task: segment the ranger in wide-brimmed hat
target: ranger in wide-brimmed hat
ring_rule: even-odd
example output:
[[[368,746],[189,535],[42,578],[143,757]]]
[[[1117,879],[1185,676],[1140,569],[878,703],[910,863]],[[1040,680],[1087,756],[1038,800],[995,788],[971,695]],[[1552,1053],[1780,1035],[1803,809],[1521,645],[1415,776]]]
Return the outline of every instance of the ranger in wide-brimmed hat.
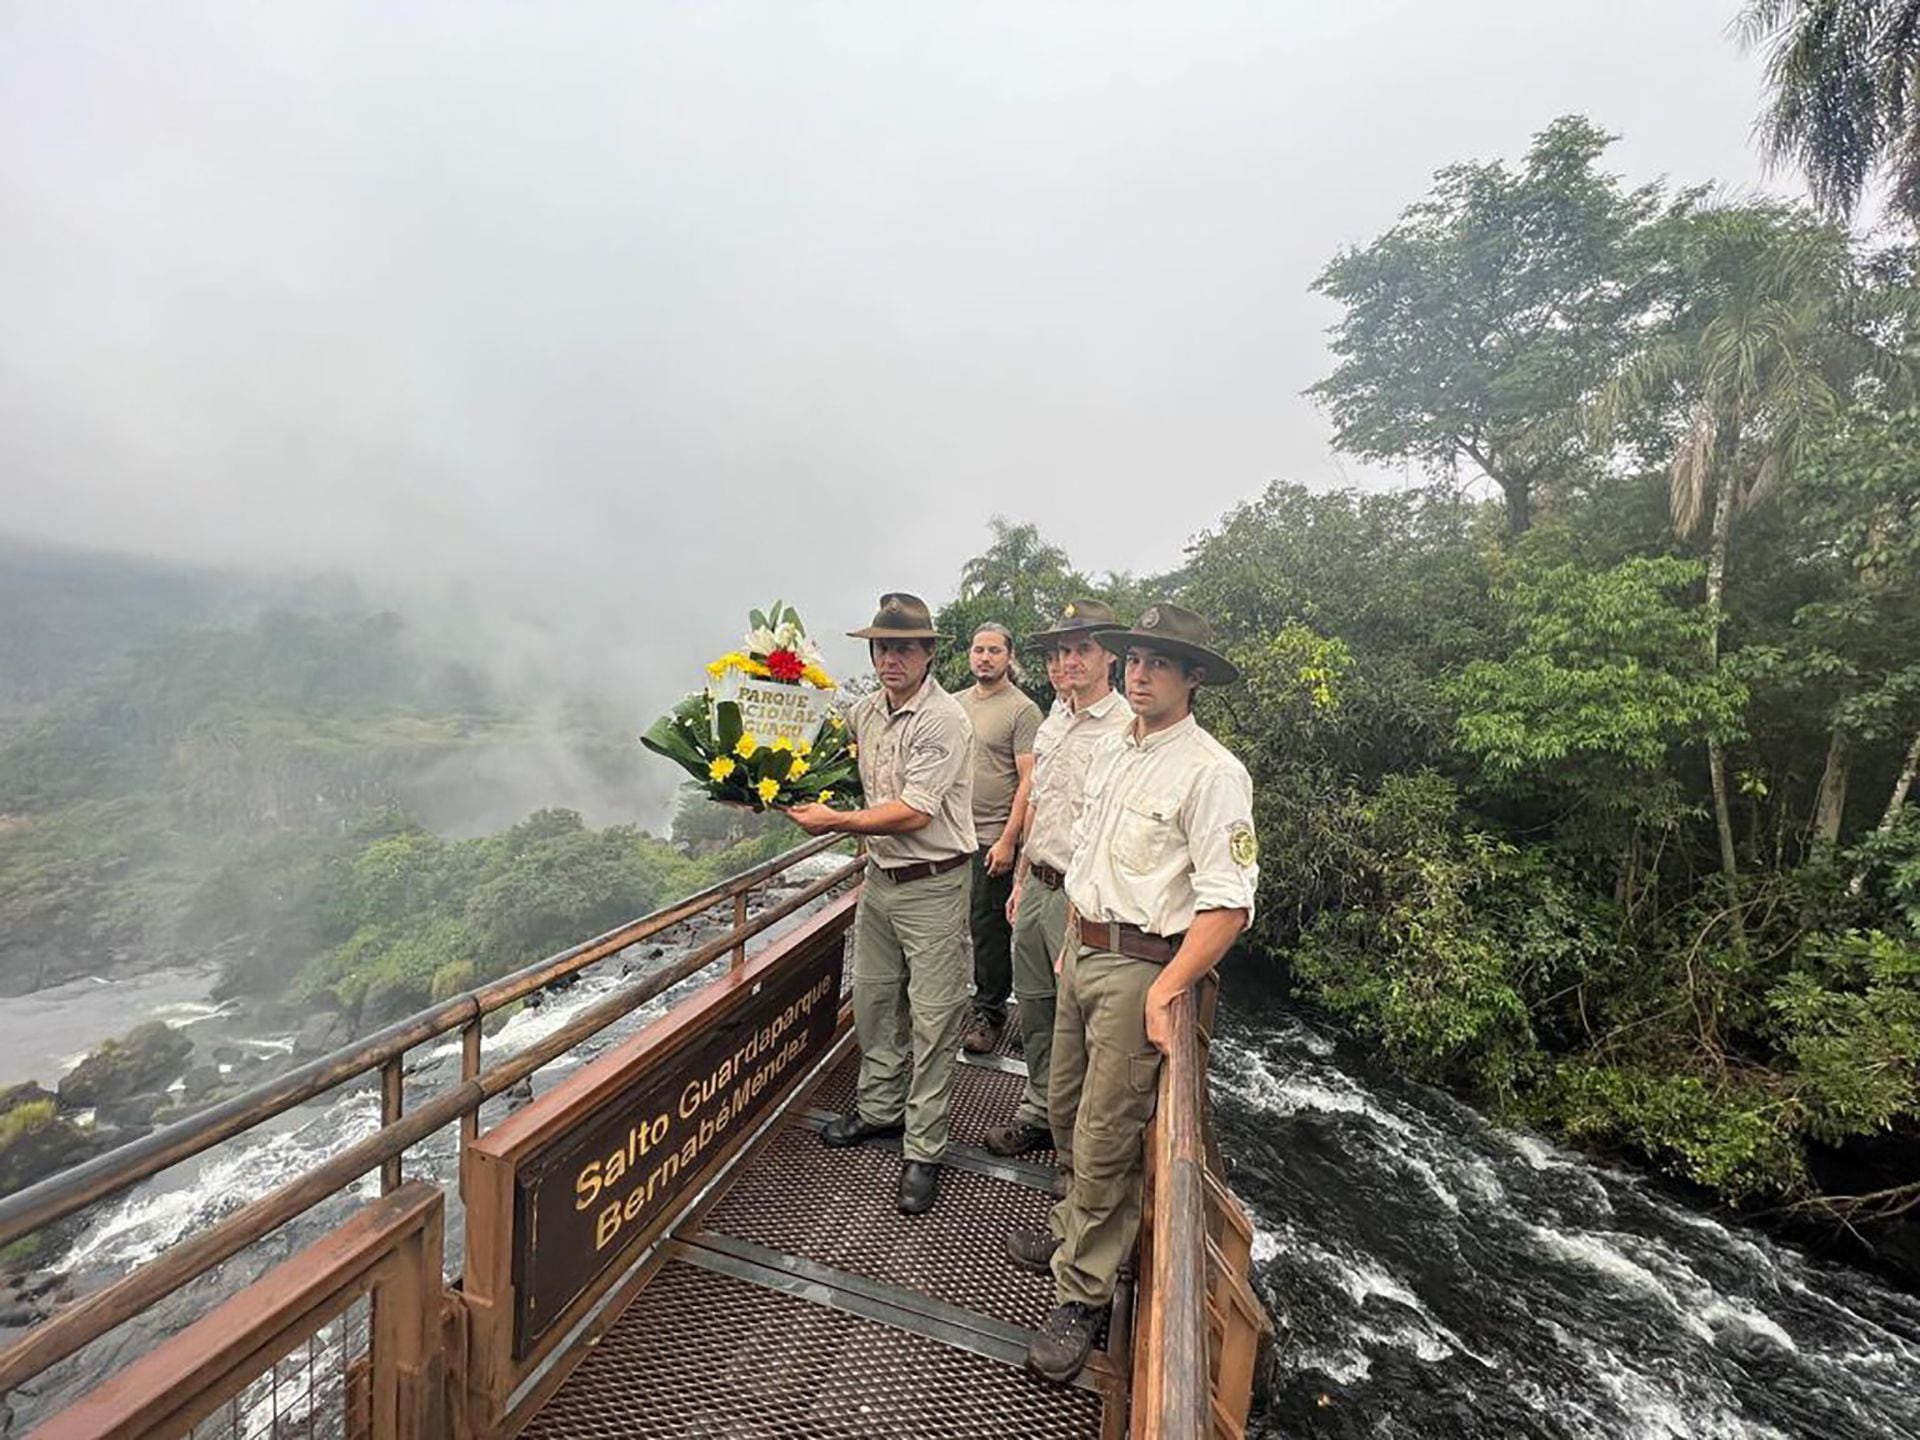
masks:
[[[868,865],[856,919],[852,984],[856,1035],[862,1052],[855,1109],[826,1124],[821,1140],[831,1147],[851,1146],[877,1136],[903,1134],[904,1159],[895,1203],[904,1213],[919,1214],[936,1203],[940,1161],[947,1149],[955,1060],[968,1003],[969,974],[968,917],[972,858],[977,848],[972,813],[972,728],[962,706],[932,677],[931,666],[938,635],[925,602],[910,594],[892,591],[882,596],[872,624],[849,635],[867,640],[881,689],[857,702],[849,716],[867,808],[846,812],[809,804],[786,812],[810,835],[838,831],[867,837]]]
[[[1198,687],[1238,679],[1237,668],[1217,650],[1205,619],[1182,606],[1150,605],[1134,627],[1097,630],[1097,644],[1123,659],[1130,724],[1094,745],[1064,884],[1071,926],[1061,956],[1047,1107],[1056,1148],[1069,1172],[1066,1197],[1052,1210],[1047,1230],[1020,1227],[1008,1234],[1008,1251],[1016,1265],[1052,1273],[1057,1304],[1029,1348],[1028,1366],[1047,1378],[1065,1384],[1082,1369],[1110,1303],[1119,1269],[1134,1247],[1140,1222],[1143,1136],[1155,1104],[1160,1057],[1172,1040],[1170,1004],[1216,965],[1252,918],[1258,871],[1250,779],[1246,767],[1197,724],[1191,708]]]
[[[1099,637],[1101,645],[1123,659],[1133,647],[1145,647],[1162,654],[1183,658],[1203,668],[1197,683],[1212,685],[1232,684],[1241,677],[1237,666],[1213,648],[1210,625],[1194,611],[1164,602],[1145,609],[1136,627],[1103,629]]]
[[[849,637],[871,641],[881,639],[913,639],[937,641],[943,638],[933,626],[931,615],[925,602],[915,595],[902,592],[889,592],[880,597],[879,606],[871,623],[866,627],[848,632]]]
[[[1096,742],[1125,728],[1134,717],[1123,699],[1111,688],[1112,659],[1097,639],[1102,631],[1121,627],[1111,608],[1098,600],[1074,600],[1066,605],[1056,625],[1032,637],[1046,648],[1060,699],[1037,733],[1026,821],[1008,909],[1012,924],[1012,982],[1028,1079],[1010,1122],[989,1127],[982,1139],[989,1150],[1008,1157],[1055,1146],[1048,1109],[1051,1049],[1056,1007],[1055,964],[1066,935],[1067,906],[1063,886],[1091,754]],[[1063,1151],[1059,1157],[1063,1173],[1071,1163]]]

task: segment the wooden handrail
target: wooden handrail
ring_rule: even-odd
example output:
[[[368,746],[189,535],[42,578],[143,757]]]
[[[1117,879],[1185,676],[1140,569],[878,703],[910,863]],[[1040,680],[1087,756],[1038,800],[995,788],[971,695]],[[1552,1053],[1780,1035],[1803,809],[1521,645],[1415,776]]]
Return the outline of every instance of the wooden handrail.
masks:
[[[1149,1405],[1145,1433],[1152,1440],[1204,1440],[1211,1434],[1211,1393],[1206,1296],[1208,1282],[1205,1195],[1206,1172],[1202,1110],[1204,1069],[1192,990],[1177,996],[1170,1007],[1173,1036],[1160,1076],[1157,1123],[1154,1128],[1154,1180],[1151,1233],[1151,1304],[1148,1322]]]
[[[0,1199],[0,1247],[55,1222],[340,1085],[401,1057],[408,1049],[481,1020],[506,1005],[746,891],[838,842],[836,835],[816,839],[684,899],[405,1018],[236,1097]]]
[[[379,1322],[371,1327],[369,1429],[372,1440],[417,1434],[423,1413],[434,1403],[434,1368],[429,1362],[442,1260],[442,1195],[438,1187],[416,1182],[372,1203],[191,1325],[111,1375],[33,1430],[30,1440],[136,1440],[184,1433],[267,1372],[284,1355],[342,1314],[362,1294],[371,1294]]]
[[[269,1193],[34,1327],[0,1353],[0,1391],[7,1391],[75,1352],[324,1199],[449,1124],[453,1124],[602,1029],[727,954],[737,944],[773,926],[862,871],[865,861],[855,857],[759,916],[740,931],[729,931],[641,983],[615,992],[525,1050],[439,1094],[403,1118],[333,1156],[297,1180]]]

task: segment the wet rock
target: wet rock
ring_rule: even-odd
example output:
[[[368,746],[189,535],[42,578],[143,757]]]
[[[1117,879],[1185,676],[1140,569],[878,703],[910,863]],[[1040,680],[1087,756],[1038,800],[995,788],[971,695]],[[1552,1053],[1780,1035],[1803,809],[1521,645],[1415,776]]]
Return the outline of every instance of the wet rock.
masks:
[[[507,1098],[509,1112],[514,1111],[533,1101],[534,1095],[532,1080],[528,1077],[521,1080],[504,1092]]]
[[[322,1011],[309,1015],[302,1020],[295,1038],[295,1053],[304,1056],[314,1056],[324,1054],[344,1044],[350,1037],[350,1028],[344,1016],[334,1011]]]
[[[248,1052],[237,1046],[222,1044],[213,1047],[210,1053],[212,1060],[216,1063],[237,1066],[246,1062],[251,1058]]]
[[[63,1108],[83,1108],[166,1087],[185,1070],[193,1052],[193,1042],[161,1021],[151,1021],[134,1028],[121,1038],[104,1042],[59,1082],[59,1101]]]
[[[168,1103],[166,1095],[158,1092],[147,1092],[104,1103],[96,1109],[96,1123],[104,1127],[126,1128],[146,1126],[151,1123],[156,1112]]]
[[[197,1105],[211,1097],[224,1083],[217,1067],[209,1063],[189,1068],[184,1077],[184,1097],[187,1103]]]
[[[414,1014],[426,1004],[422,993],[410,987],[382,981],[369,986],[362,1001],[358,1018],[359,1033],[366,1034]]]
[[[4,1115],[21,1105],[54,1101],[57,1097],[36,1082],[30,1081],[0,1089],[0,1115]]]
[[[48,1098],[19,1105],[0,1117],[0,1195],[9,1194],[89,1158],[97,1149],[95,1137],[58,1115],[54,1099]]]

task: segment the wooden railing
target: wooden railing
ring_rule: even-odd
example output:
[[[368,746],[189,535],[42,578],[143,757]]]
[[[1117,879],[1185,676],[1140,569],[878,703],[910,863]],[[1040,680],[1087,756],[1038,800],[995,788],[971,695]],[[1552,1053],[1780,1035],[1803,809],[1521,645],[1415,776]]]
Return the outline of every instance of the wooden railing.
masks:
[[[0,1352],[0,1395],[45,1371],[377,1168],[388,1196],[402,1193],[404,1153],[446,1126],[459,1122],[463,1185],[483,1104],[679,983],[727,956],[736,971],[746,963],[746,942],[856,877],[865,862],[853,858],[747,921],[748,892],[838,841],[825,836],[633,922],[436,1005],[203,1113],[0,1200],[0,1246],[54,1223],[343,1084],[380,1073],[383,1123],[377,1132],[339,1152],[296,1180],[272,1191],[37,1325]],[[732,928],[643,980],[623,986],[516,1054],[483,1069],[481,1024],[487,1016],[567,976],[724,903],[732,905]],[[404,1111],[400,1081],[408,1050],[457,1031],[462,1039],[461,1079],[410,1112]]]
[[[1247,1422],[1257,1355],[1271,1324],[1249,1280],[1252,1226],[1220,1175],[1207,1119],[1206,1046],[1217,987],[1211,977],[1172,1002],[1173,1041],[1162,1064],[1156,1115],[1147,1140],[1147,1207],[1135,1309],[1130,1436],[1135,1440],[1241,1440]]]
[[[443,1378],[439,1372],[438,1299],[441,1287],[443,1198],[439,1188],[415,1181],[379,1199],[181,1332],[147,1353],[35,1429],[30,1440],[171,1440],[227,1408],[230,1435],[326,1434],[418,1440],[443,1433]],[[325,1378],[337,1380],[338,1404],[315,1402],[324,1381],[310,1355],[312,1340],[364,1297],[368,1310],[365,1354],[350,1357],[343,1323],[338,1363]],[[305,1347],[309,1360],[283,1406],[278,1370]]]

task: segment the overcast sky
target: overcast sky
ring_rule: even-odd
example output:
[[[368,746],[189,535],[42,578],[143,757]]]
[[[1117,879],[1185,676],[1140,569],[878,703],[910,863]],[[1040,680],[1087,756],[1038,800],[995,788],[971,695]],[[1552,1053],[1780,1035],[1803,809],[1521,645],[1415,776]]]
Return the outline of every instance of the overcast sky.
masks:
[[[350,570],[396,598],[465,624],[507,659],[671,674],[661,693],[691,687],[690,664],[733,641],[744,607],[784,595],[823,633],[862,624],[886,587],[946,598],[994,512],[1037,523],[1087,570],[1171,568],[1189,538],[1275,477],[1328,485],[1379,480],[1329,453],[1327,421],[1299,393],[1324,373],[1330,307],[1307,288],[1337,249],[1377,235],[1445,163],[1518,154],[1558,114],[1580,111],[1623,136],[1612,161],[1628,177],[1755,184],[1760,64],[1726,37],[1735,0],[1290,0],[1265,4],[717,3],[128,3],[0,2],[0,531],[233,565]]]

